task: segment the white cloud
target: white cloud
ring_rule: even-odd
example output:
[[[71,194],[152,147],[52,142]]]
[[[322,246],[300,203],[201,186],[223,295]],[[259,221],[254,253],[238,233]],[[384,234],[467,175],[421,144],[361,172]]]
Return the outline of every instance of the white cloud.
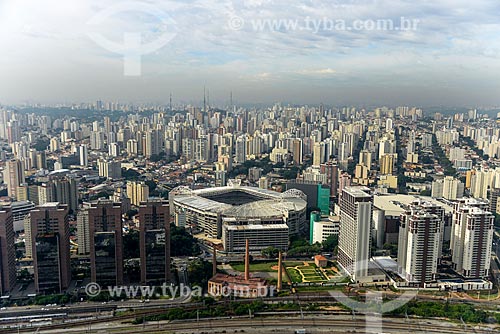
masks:
[[[500,10],[499,2],[486,0],[448,0],[411,2],[403,0],[245,0],[144,1],[158,7],[175,20],[177,33],[175,38],[155,53],[143,57],[143,77],[135,79],[123,78],[121,57],[101,48],[88,38],[89,26],[85,23],[103,8],[121,2],[117,0],[2,0],[0,4],[0,77],[10,79],[0,81],[0,89],[5,99],[15,101],[33,97],[50,100],[80,99],[103,98],[107,96],[140,98],[156,90],[155,85],[175,88],[182,81],[182,96],[189,97],[192,89],[220,78],[221,91],[235,86],[265,81],[286,87],[292,81],[299,81],[297,75],[304,77],[304,89],[299,90],[307,100],[307,80],[320,80],[324,88],[333,83],[354,87],[358,84],[382,82],[397,89],[410,81],[425,80],[431,86],[443,78],[451,82],[460,70],[460,79],[472,82],[488,80],[493,88],[500,85],[494,71],[499,70],[500,30],[497,15]],[[349,23],[356,19],[371,20],[391,18],[396,22],[402,17],[420,20],[417,31],[343,31],[322,29],[315,33],[304,29],[289,29],[256,31],[251,24],[254,19],[291,19],[304,20],[306,16],[313,20],[342,19]],[[103,35],[120,43],[124,32],[143,32],[144,39],[152,40],[165,29],[154,18],[138,13],[123,13],[98,28]],[[241,17],[246,23],[239,31],[228,30],[228,20],[233,16]],[[454,92],[442,98],[452,102],[458,93]],[[267,95],[280,92],[269,85]],[[96,84],[101,90],[92,89]],[[461,83],[456,81],[457,91]]]

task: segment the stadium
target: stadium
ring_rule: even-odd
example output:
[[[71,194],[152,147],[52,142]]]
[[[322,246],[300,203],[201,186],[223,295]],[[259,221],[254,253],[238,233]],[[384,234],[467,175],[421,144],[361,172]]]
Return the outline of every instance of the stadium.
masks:
[[[175,188],[170,194],[170,200],[175,218],[175,223],[179,226],[191,227],[202,231],[209,238],[221,239],[224,247],[224,251],[230,253],[243,253],[245,249],[245,240],[250,239],[250,252],[259,252],[264,248],[272,246],[285,251],[288,247],[289,237],[298,234],[306,228],[306,212],[307,206],[306,195],[299,190],[293,189],[281,193],[261,188],[241,186],[238,182],[230,181],[228,186],[192,190],[186,187]]]

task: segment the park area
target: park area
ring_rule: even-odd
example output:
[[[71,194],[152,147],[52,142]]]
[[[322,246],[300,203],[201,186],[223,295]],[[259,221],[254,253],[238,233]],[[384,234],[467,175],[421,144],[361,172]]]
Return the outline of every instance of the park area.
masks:
[[[319,268],[311,261],[283,261],[288,275],[293,283],[323,283],[342,282],[346,279],[334,262],[329,262],[326,268]],[[255,262],[250,264],[250,271],[252,274],[265,273],[271,277],[277,276],[278,267],[277,262],[272,261],[268,262]],[[231,264],[232,269],[239,272],[244,272],[244,263],[238,263],[236,264]],[[284,281],[288,281],[286,274],[284,277]]]

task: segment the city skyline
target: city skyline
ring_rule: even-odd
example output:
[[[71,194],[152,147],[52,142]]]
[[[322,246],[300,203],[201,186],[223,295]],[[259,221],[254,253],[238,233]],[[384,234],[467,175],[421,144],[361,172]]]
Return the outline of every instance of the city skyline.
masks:
[[[491,0],[269,0],[0,0],[0,267],[0,326],[5,333],[27,332],[62,333],[66,331],[110,333],[166,332],[181,333],[280,331],[301,334],[319,332],[418,333],[500,333],[500,233],[500,40],[500,2]]]
[[[202,86],[209,86],[210,100],[219,105],[229,100],[230,90],[239,103],[267,103],[285,101],[290,103],[397,104],[468,106],[498,106],[500,101],[496,94],[500,89],[498,53],[499,47],[497,13],[500,5],[485,0],[472,3],[463,1],[440,1],[415,5],[402,1],[392,2],[389,12],[382,1],[367,0],[326,2],[242,1],[193,1],[188,4],[177,2],[136,1],[126,10],[116,7],[118,1],[76,1],[66,5],[50,0],[43,3],[27,0],[22,2],[6,1],[0,4],[0,41],[4,47],[0,59],[0,76],[9,79],[0,82],[0,104],[17,104],[29,101],[43,103],[102,100],[124,100],[132,102],[168,102],[169,94],[173,93],[177,101],[191,101],[202,94]],[[139,76],[125,76],[123,57],[98,45],[90,36],[97,33],[119,45],[125,32],[139,33],[147,43],[166,33],[166,38],[155,51],[141,56],[141,72]],[[380,20],[390,20],[394,26],[354,28],[356,21],[376,23]],[[94,25],[91,20],[105,11],[112,12],[108,20]],[[411,29],[401,26],[404,19],[414,23]],[[154,13],[140,13],[149,8],[157,9]]]

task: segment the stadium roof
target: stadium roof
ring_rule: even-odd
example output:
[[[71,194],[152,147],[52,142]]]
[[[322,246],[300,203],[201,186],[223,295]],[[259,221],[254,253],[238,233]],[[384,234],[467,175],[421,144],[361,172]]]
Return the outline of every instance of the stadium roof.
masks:
[[[286,211],[297,211],[305,209],[307,205],[306,200],[300,197],[305,196],[301,191],[280,193],[270,190],[253,187],[239,186],[227,186],[225,187],[218,187],[201,189],[189,191],[183,189],[174,196],[174,201],[180,204],[188,206],[198,210],[221,213],[223,216],[252,218],[257,217],[278,217],[283,215]],[[207,196],[230,194],[233,192],[243,192],[257,197],[256,199],[240,205],[233,205],[225,203],[213,199],[202,197]]]

